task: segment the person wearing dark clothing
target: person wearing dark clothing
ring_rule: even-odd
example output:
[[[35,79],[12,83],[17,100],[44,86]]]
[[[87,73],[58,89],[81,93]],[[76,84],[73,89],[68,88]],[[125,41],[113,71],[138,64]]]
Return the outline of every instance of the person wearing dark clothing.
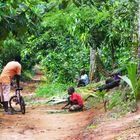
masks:
[[[93,89],[93,91],[96,91],[94,92],[99,91],[100,91],[100,92],[104,90],[108,91],[108,90],[113,88],[119,86],[120,82],[120,77],[118,77],[122,75],[119,73],[115,73],[114,75],[113,73],[113,78],[108,79],[106,80],[104,85],[100,86],[96,89]]]

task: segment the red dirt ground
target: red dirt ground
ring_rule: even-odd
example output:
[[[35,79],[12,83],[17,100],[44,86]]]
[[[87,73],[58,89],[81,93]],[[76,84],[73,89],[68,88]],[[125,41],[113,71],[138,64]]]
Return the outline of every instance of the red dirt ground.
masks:
[[[97,117],[93,118],[93,123],[91,124],[95,124],[93,129],[89,130],[84,130],[84,131],[79,137],[80,140],[140,140],[140,109],[135,113],[129,113],[125,116],[117,119],[106,118],[105,114],[103,114]]]
[[[113,119],[108,115],[110,112],[105,113],[102,108],[102,106],[97,107],[90,110],[80,112],[72,113],[63,112],[61,113],[48,113],[49,110],[60,110],[62,106],[63,105],[47,106],[33,106],[27,107],[27,111],[25,115],[20,114],[10,115],[4,115],[2,109],[0,109],[0,140],[56,140],[140,140],[140,109],[135,113],[129,113],[125,116],[117,119]],[[37,85],[37,81],[36,83],[24,83],[24,85],[28,84],[30,87],[30,91],[27,89],[24,90],[24,95],[29,96],[34,93],[34,91]],[[91,127],[88,125],[92,124]]]
[[[79,135],[87,126],[92,121],[94,114],[97,114],[95,109],[92,109],[87,111],[72,113],[48,113],[49,110],[60,110],[61,106],[63,105],[59,105],[55,106],[51,106],[47,107],[42,106],[37,106],[29,108],[27,108],[27,113],[24,115],[19,114],[9,115],[3,115],[1,110],[0,115],[0,140],[11,140],[12,138],[15,140],[19,140],[17,139],[24,140],[77,140]]]
[[[48,106],[33,106],[31,107],[27,106],[27,111],[25,115],[20,114],[20,113],[12,115],[4,115],[2,109],[0,109],[0,140],[12,140],[10,139],[17,140],[66,140],[77,140],[79,135],[81,131],[83,131],[92,120],[94,115],[97,110],[93,108],[93,109],[81,112],[71,113],[66,112],[58,113],[49,113],[49,110],[57,110],[59,111],[63,105],[61,104],[62,105]],[[33,94],[38,82],[33,82],[29,83],[23,83],[23,87],[29,87],[28,89],[24,88],[23,93],[22,91],[23,96],[30,96]]]

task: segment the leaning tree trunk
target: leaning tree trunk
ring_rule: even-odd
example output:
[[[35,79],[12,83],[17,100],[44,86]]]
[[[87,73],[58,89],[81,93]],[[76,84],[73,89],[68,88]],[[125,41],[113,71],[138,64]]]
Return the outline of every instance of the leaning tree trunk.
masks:
[[[89,79],[90,83],[95,79],[96,65],[96,50],[91,47],[90,48],[90,66]]]
[[[138,19],[138,62],[137,73],[139,79],[140,77],[140,0],[139,0],[138,7],[138,17],[137,15]],[[140,92],[138,93],[137,102],[137,107],[138,105],[138,100],[140,100]]]
[[[140,1],[139,1],[138,14],[138,69],[137,73],[139,78],[140,78]]]
[[[94,80],[95,81],[99,81],[100,79],[99,73],[103,73],[101,74],[108,77],[110,75],[108,71],[106,70],[105,69],[103,62],[102,63],[101,59],[99,55],[95,49],[91,47],[90,50],[90,70],[89,77],[90,83]]]
[[[138,69],[137,73],[139,78],[140,76],[140,1],[139,1],[138,14],[138,68],[137,71]]]

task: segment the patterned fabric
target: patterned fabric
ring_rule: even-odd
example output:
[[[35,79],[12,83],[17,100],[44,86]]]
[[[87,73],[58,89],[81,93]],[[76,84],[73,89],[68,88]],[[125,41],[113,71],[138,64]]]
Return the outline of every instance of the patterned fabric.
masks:
[[[10,89],[10,84],[0,84],[0,96],[1,102],[9,101]]]
[[[68,109],[71,111],[79,111],[83,109],[83,105],[73,105]]]

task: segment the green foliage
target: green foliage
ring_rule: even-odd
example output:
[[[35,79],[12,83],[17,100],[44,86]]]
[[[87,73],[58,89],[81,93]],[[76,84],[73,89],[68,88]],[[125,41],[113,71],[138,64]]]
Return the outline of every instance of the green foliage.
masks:
[[[72,81],[76,80],[76,74],[78,77],[79,73],[79,71],[83,66],[86,70],[88,67],[88,61],[86,57],[89,51],[87,48],[84,48],[81,50],[75,46],[72,47],[68,46],[67,47],[59,48],[59,49],[55,51],[51,50],[48,53],[48,55],[46,59],[45,59],[41,62],[44,67],[45,65],[48,69],[48,71],[52,71],[53,73],[53,78],[54,80],[63,82]],[[58,52],[61,51],[61,53]],[[82,63],[81,61],[82,59]]]
[[[108,95],[109,97],[108,96],[109,103],[107,105],[108,110],[111,110],[115,112],[117,116],[123,115],[129,112],[132,112],[136,110],[136,103],[130,92],[130,90],[126,90],[126,89],[124,90],[120,89],[122,90],[118,90],[113,92]]]
[[[107,104],[106,106],[107,102],[108,99],[106,98],[108,98],[107,93],[104,89],[102,92],[98,92],[95,94],[88,94],[87,98],[86,96],[85,98],[86,104],[86,108],[89,109],[93,107],[94,106],[95,106],[100,103],[103,103],[104,107],[104,110],[107,111]]]
[[[68,88],[71,84],[66,83],[68,84],[63,84],[55,82],[56,83],[46,83],[42,84],[37,88],[36,92],[36,96],[42,97],[46,97],[49,98],[47,97],[58,96],[63,96]]]
[[[108,109],[112,109],[112,108],[117,106],[118,105],[119,105],[123,102],[122,97],[122,93],[116,92],[111,95],[110,96],[109,98],[108,96],[109,103],[107,107]]]
[[[0,58],[2,61],[2,67],[9,61],[13,59],[17,54],[21,54],[21,51],[26,48],[26,40],[28,37],[30,35],[37,32],[36,31],[37,23],[39,23],[39,17],[37,14],[36,10],[41,1],[39,0],[36,1],[32,0],[27,1],[15,0],[16,1],[11,0],[9,1],[1,1],[0,4],[0,31],[1,29],[0,36],[0,51],[1,55]],[[29,61],[28,63],[25,67],[23,62],[23,64],[22,64],[25,69],[27,68],[28,70],[29,66],[27,65],[31,65]]]
[[[139,93],[140,83],[140,79],[137,78],[137,65],[135,64],[129,64],[127,68],[128,72],[128,77],[126,76],[121,76],[122,81],[123,80],[129,85],[132,90],[133,96],[136,101]]]
[[[10,32],[8,36],[1,45],[0,50],[0,54],[1,52],[0,58],[2,61],[2,67],[4,65],[9,61],[13,60],[16,55],[20,54],[21,48],[21,44],[16,40],[15,39],[13,34],[11,33]]]
[[[110,62],[115,63],[113,62],[118,62],[118,64],[122,66],[130,61],[131,57],[132,36],[135,32],[136,34],[136,21],[137,23],[136,17],[134,12],[131,13],[131,14],[127,11],[132,11],[132,9],[136,8],[136,2],[129,2],[131,3],[125,1],[117,2],[119,1],[114,1],[112,4],[108,2],[104,5],[106,5],[105,7],[106,11],[108,9],[109,16],[106,19],[99,23],[100,26],[98,28],[101,30],[105,32],[104,40],[103,41],[100,46],[101,47],[103,47],[98,51],[100,51],[100,55],[108,68],[110,64]],[[104,9],[102,8],[102,11],[100,11],[101,13]],[[129,20],[127,19],[131,19],[131,21]],[[127,56],[127,57],[124,56],[128,55]],[[102,26],[103,24],[103,28]]]
[[[17,54],[21,54],[22,58],[22,63],[24,70],[30,70],[36,64],[40,64],[47,69],[47,74],[52,75],[52,78],[57,81],[65,83],[70,81],[75,83],[75,76],[77,76],[80,69],[84,67],[88,73],[90,65],[89,63],[90,47],[95,47],[95,48],[100,56],[107,70],[111,70],[111,66],[113,62],[118,62],[119,66],[122,66],[132,59],[131,54],[133,43],[133,35],[137,36],[136,30],[137,20],[136,14],[137,6],[137,0],[132,1],[120,0],[122,1],[117,0],[113,1],[108,0],[104,1],[96,0],[70,0],[72,1],[64,0],[51,0],[47,1],[43,0],[28,0],[24,1],[18,0],[10,0],[8,1],[1,1],[0,4],[0,45],[1,43],[0,50],[1,55],[0,58],[3,61],[0,63],[2,66],[8,61]]]
[[[34,71],[31,71],[27,70],[23,72],[21,76],[21,80],[24,81],[29,81],[33,78],[34,74]]]
[[[96,105],[100,103],[100,100],[96,94],[88,94],[86,95],[88,96],[84,97],[86,110],[87,109],[91,109],[91,108],[96,106]]]
[[[74,49],[77,51],[81,50],[81,52],[86,52],[82,49],[86,46],[87,47],[91,46],[91,47],[95,46],[99,53],[107,69],[111,70],[110,66],[116,61],[121,67],[131,59],[131,48],[132,44],[131,39],[131,34],[135,33],[135,29],[136,19],[135,13],[133,11],[136,7],[136,2],[116,1],[112,2],[108,1],[99,4],[99,2],[91,3],[87,3],[90,1],[86,1],[79,3],[78,7],[75,3],[79,1],[73,1],[75,5],[73,5],[70,1],[67,5],[63,10],[54,9],[48,13],[44,15],[44,19],[42,24],[49,32],[50,37],[52,42],[55,42],[55,46],[51,47],[52,50],[49,49],[46,53],[47,57],[43,58],[42,56],[42,64],[47,66],[54,73],[54,77],[58,77],[58,79],[63,81],[71,80],[72,74],[73,72],[68,73],[64,71],[65,67],[60,63],[58,66],[58,61],[64,63],[62,59],[70,60],[73,64],[74,68],[73,71],[78,71],[78,68],[82,67],[84,63],[81,63],[77,57],[77,61],[79,66],[75,69],[75,63],[71,61],[71,57],[69,57],[69,53],[68,51],[73,52],[74,56],[75,54]],[[65,80],[57,71],[62,71],[66,77],[71,77]],[[89,68],[89,60],[87,57],[83,57],[86,63],[86,67]],[[56,65],[60,69],[58,70],[54,70]],[[84,56],[89,55],[89,52],[87,51]],[[52,60],[47,63],[47,59]],[[129,13],[130,10],[133,13]],[[129,22],[128,19],[132,19]],[[67,66],[71,67],[71,64]],[[129,57],[124,57],[127,55]],[[66,58],[65,55],[68,57]]]

